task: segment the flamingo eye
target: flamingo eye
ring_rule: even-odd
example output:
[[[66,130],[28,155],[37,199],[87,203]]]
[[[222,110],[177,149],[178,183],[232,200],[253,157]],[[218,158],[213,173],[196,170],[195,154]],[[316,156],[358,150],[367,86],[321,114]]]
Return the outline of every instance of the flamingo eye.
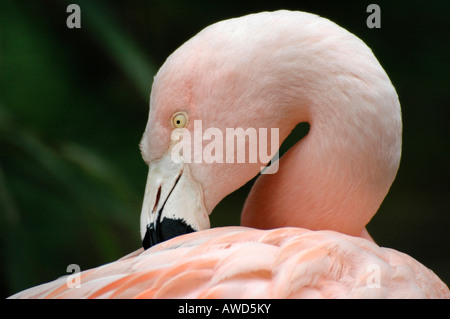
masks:
[[[172,115],[171,122],[173,127],[176,128],[183,128],[187,126],[188,122],[188,116],[186,112],[176,112],[176,113]]]

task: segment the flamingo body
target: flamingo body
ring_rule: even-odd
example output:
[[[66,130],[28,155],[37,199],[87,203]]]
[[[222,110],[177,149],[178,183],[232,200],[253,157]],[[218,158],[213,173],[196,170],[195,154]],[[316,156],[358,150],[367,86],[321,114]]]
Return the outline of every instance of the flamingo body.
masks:
[[[450,297],[448,289],[433,272],[409,256],[389,248],[382,248],[370,241],[332,231],[315,231],[299,228],[281,228],[270,230],[260,230],[243,227],[222,227],[180,236],[155,246],[145,251],[139,250],[117,261],[81,273],[80,288],[67,288],[67,277],[25,291],[12,297],[19,298],[429,298]],[[380,278],[376,278],[378,266]]]
[[[364,228],[377,210],[393,182],[400,162],[402,129],[400,105],[394,87],[371,51],[360,39],[328,20],[308,13],[280,11],[257,14],[217,23],[205,29],[174,52],[157,73],[152,89],[149,119],[141,144],[142,157],[150,165],[141,218],[141,238],[147,251],[139,250],[115,262],[80,273],[80,288],[69,288],[65,277],[17,294],[11,298],[450,298],[448,287],[430,270],[412,258],[393,249],[378,247]],[[222,227],[208,230],[210,213],[220,200],[255,176],[267,162],[236,164],[174,161],[171,152],[178,142],[171,140],[171,134],[178,125],[191,132],[194,120],[202,120],[203,125],[225,131],[228,127],[280,128],[280,139],[284,140],[299,122],[310,122],[309,134],[296,144],[281,158],[278,173],[258,177],[244,206],[241,227]]]

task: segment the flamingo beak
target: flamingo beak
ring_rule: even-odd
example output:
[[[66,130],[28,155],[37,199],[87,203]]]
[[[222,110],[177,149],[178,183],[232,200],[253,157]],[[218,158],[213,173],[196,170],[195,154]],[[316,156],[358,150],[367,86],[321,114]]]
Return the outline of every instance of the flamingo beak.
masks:
[[[161,158],[149,164],[149,170],[141,214],[140,228],[141,232],[141,237],[144,249],[148,249],[152,246],[164,241],[180,235],[209,228],[210,224],[209,217],[203,201],[203,191],[201,186],[194,178],[191,173],[190,167],[183,162],[180,158],[174,158],[171,154],[171,148],[162,158]]]

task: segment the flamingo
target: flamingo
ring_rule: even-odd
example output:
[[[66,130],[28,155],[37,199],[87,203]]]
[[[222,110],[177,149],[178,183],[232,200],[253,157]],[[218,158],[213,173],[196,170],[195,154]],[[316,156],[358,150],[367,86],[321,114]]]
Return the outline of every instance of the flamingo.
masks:
[[[366,230],[366,225],[379,208],[395,177],[400,163],[402,126],[400,105],[396,92],[387,75],[369,48],[358,38],[329,20],[309,13],[282,10],[254,14],[219,22],[204,29],[170,55],[155,77],[151,92],[149,118],[140,146],[143,159],[150,166],[141,215],[141,237],[144,247],[116,261],[78,274],[80,287],[70,288],[65,277],[15,294],[10,298],[450,298],[449,289],[432,271],[411,257],[395,250],[378,246]],[[283,141],[298,123],[309,122],[309,133],[279,159],[278,172],[258,176],[244,205],[240,226],[210,228],[209,215],[222,199],[258,174],[268,161],[236,163],[195,161],[187,162],[185,155],[173,151],[185,138],[173,139],[173,132],[180,129],[193,133],[194,120],[201,120],[204,127],[213,127],[225,132],[226,128],[279,128],[279,137]]]

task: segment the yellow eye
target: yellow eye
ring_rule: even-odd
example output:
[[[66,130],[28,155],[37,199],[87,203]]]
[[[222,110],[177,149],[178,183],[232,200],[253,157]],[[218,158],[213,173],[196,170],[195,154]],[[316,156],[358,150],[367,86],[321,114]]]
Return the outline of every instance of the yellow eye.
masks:
[[[183,112],[178,112],[174,114],[173,113],[171,120],[172,126],[175,128],[184,128],[188,123],[188,117],[187,113]]]

